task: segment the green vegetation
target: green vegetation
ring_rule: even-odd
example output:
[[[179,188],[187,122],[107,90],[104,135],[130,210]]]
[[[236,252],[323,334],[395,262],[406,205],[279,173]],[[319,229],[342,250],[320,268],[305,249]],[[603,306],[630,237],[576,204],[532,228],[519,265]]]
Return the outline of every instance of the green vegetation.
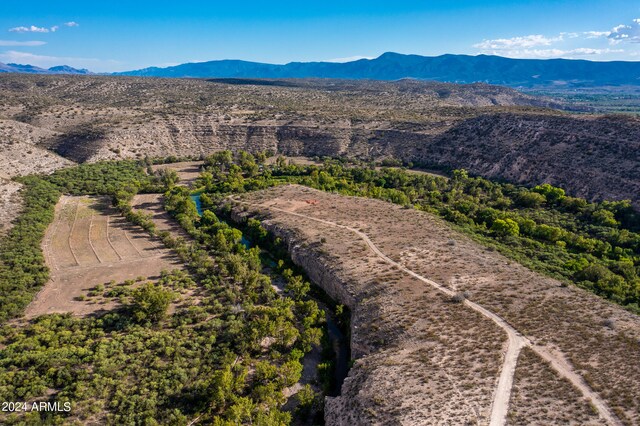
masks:
[[[150,322],[157,323],[166,316],[169,305],[176,295],[172,291],[166,290],[161,286],[157,286],[150,282],[134,290],[132,298],[133,302],[130,307],[131,314],[134,319],[139,322]]]
[[[640,94],[635,87],[610,88],[604,90],[585,88],[577,89],[573,88],[569,90],[555,89],[529,90],[525,91],[534,95],[551,97],[561,101],[574,112],[618,114],[640,114]]]
[[[640,312],[640,217],[628,201],[590,203],[583,199],[567,196],[563,190],[544,183],[531,189],[470,176],[464,171],[454,170],[450,179],[421,174],[413,174],[397,168],[385,168],[377,171],[369,164],[349,164],[338,161],[326,161],[323,166],[295,166],[278,159],[273,167],[263,167],[259,175],[249,176],[246,172],[248,165],[242,168],[233,163],[230,153],[218,153],[207,160],[207,170],[198,182],[203,192],[202,200],[219,193],[243,192],[285,183],[298,183],[322,190],[351,195],[377,198],[436,214],[485,245],[496,248],[506,255],[531,268],[562,280],[569,281],[624,306],[633,311]]]
[[[127,217],[144,225],[149,219],[132,211],[129,202],[136,192],[162,188],[167,191],[167,207],[194,237],[194,242],[174,237],[163,231],[156,234],[185,261],[187,271],[165,272],[156,284],[131,280],[122,284],[112,283],[96,286],[82,299],[99,297],[118,301],[122,307],[101,316],[82,318],[56,314],[39,317],[23,326],[5,324],[0,331],[0,400],[71,402],[72,412],[24,412],[1,415],[2,424],[84,424],[91,422],[114,424],[170,424],[185,425],[196,419],[206,424],[227,425],[245,424],[282,425],[291,423],[291,414],[280,410],[285,401],[282,390],[300,380],[303,355],[320,342],[325,313],[305,294],[310,284],[287,268],[283,260],[270,274],[287,276],[293,298],[277,295],[271,283],[271,276],[263,273],[260,248],[248,248],[241,244],[242,232],[221,221],[209,209],[200,219],[187,192],[160,177],[146,175],[142,164],[119,162],[83,166],[62,171],[46,178],[32,177],[24,178],[26,211],[3,243],[2,297],[16,305],[4,311],[5,318],[18,315],[40,285],[48,279],[39,245],[46,228],[53,218],[53,208],[61,192],[112,195],[114,203]],[[318,410],[317,398],[304,391],[299,414],[306,414],[310,408]],[[257,242],[269,236],[259,223],[251,223]],[[25,284],[14,294],[9,284],[24,275]]]
[[[152,178],[144,173],[144,169],[138,163],[131,161],[98,163],[60,170],[47,177],[29,176],[18,179],[25,187],[23,192],[24,212],[17,220],[12,230],[0,243],[0,298],[3,302],[0,306],[0,324],[13,317],[19,316],[38,290],[48,279],[48,272],[40,246],[47,227],[53,219],[55,205],[63,192],[75,195],[92,194],[115,195],[116,191],[127,188],[133,193],[142,190],[151,191],[157,188]]]
[[[130,160],[114,162],[103,162],[80,165],[72,168],[60,169],[44,179],[57,186],[63,192],[72,195],[112,195],[124,188],[136,187],[139,192],[159,192],[163,189],[159,184],[155,185],[153,177],[145,173],[144,164]]]
[[[0,242],[0,322],[0,400],[72,402],[72,412],[1,414],[3,424],[84,424],[91,422],[114,424],[189,424],[192,420],[219,425],[245,424],[278,425],[291,423],[291,413],[283,412],[283,389],[299,381],[304,353],[322,342],[328,347],[323,329],[324,313],[310,296],[315,290],[287,258],[285,245],[271,236],[257,220],[249,220],[240,230],[219,219],[229,213],[221,202],[224,194],[249,191],[285,183],[298,183],[331,192],[377,198],[436,214],[477,240],[539,271],[572,282],[637,312],[640,299],[640,219],[628,202],[592,203],[566,195],[562,189],[544,184],[530,189],[468,176],[465,171],[454,171],[451,179],[408,173],[395,167],[376,170],[370,165],[326,161],[324,166],[294,166],[279,158],[272,167],[246,153],[219,153],[208,158],[206,169],[197,182],[204,211],[200,218],[188,190],[175,185],[177,177],[170,173],[146,174],[145,164],[128,161],[85,165],[57,172],[48,177],[23,177],[25,210],[9,234]],[[18,316],[49,275],[39,246],[60,193],[109,195],[123,214],[163,240],[186,263],[186,271],[164,272],[158,282],[132,281],[95,286],[84,298],[112,298],[121,307],[101,316],[82,318],[56,314],[39,317],[23,326],[7,323],[8,319]],[[165,192],[166,208],[194,239],[189,241],[156,230],[149,217],[133,211],[129,202],[137,192]],[[298,394],[298,415],[305,416],[321,407],[321,398],[308,387]],[[326,360],[318,366],[325,392],[331,384],[334,362]],[[273,277],[283,282],[284,292],[281,296],[272,288]],[[349,322],[344,308],[335,306],[339,323]],[[253,243],[251,249],[242,244],[243,231]],[[270,254],[267,271],[263,267],[265,252]]]
[[[24,212],[20,215],[10,233],[0,241],[0,301],[0,324],[10,318],[19,316],[39,289],[48,279],[49,275],[40,246],[48,225],[53,219],[55,205],[60,195],[60,191],[56,186],[37,177],[27,177],[19,180],[25,185],[23,192]]]

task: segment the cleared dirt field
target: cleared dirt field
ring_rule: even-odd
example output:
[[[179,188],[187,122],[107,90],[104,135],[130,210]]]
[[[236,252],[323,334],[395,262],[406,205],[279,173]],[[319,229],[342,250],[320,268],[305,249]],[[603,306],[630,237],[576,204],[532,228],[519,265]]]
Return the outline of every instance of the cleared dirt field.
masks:
[[[62,196],[56,208],[54,221],[48,228],[43,244],[43,250],[51,275],[50,280],[26,309],[25,316],[31,318],[42,314],[71,312],[77,315],[88,315],[99,311],[112,309],[115,302],[104,302],[98,303],[81,300],[91,289],[100,284],[108,288],[110,281],[120,282],[141,277],[152,279],[159,277],[161,271],[182,268],[178,259],[158,241],[150,238],[141,228],[130,224],[113,209],[109,206],[109,200],[104,197],[80,197]]]
[[[133,208],[141,211],[147,214],[150,214],[152,219],[155,224],[158,231],[168,231],[175,237],[182,237],[186,239],[192,239],[189,235],[164,209],[163,194],[137,194],[131,202]]]
[[[303,166],[308,165],[321,165],[324,163],[321,161],[317,161],[312,158],[300,156],[283,156],[286,160],[289,163]],[[272,165],[276,163],[278,156],[274,156],[267,158],[265,163],[268,165]]]
[[[165,164],[153,165],[152,168],[155,172],[157,170],[166,169],[175,170],[179,176],[180,180],[179,184],[189,186],[198,178],[201,172],[200,168],[204,163],[201,161],[193,161],[189,162],[181,162]]]
[[[236,197],[244,202],[236,208],[237,215],[256,214],[269,218],[264,224],[289,242],[293,258],[335,298],[352,307],[352,347],[357,361],[343,387],[342,396],[327,403],[327,424],[505,424],[640,424],[640,318],[589,293],[539,275],[471,241],[431,215],[376,200],[338,196],[298,186],[285,186]],[[468,301],[454,304],[448,295],[466,292]]]

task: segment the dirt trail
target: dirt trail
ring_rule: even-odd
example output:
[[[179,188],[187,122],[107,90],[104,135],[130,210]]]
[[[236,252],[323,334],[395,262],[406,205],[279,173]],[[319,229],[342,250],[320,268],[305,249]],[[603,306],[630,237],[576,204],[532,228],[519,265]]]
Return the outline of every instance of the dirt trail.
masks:
[[[621,423],[615,416],[604,401],[591,389],[581,376],[574,371],[562,354],[553,352],[543,347],[534,344],[509,324],[504,318],[469,300],[464,300],[465,305],[480,313],[494,322],[508,334],[508,345],[497,386],[494,392],[490,421],[490,426],[504,425],[506,422],[514,375],[519,354],[523,347],[528,346],[541,357],[551,363],[552,367],[563,377],[569,380],[593,405],[598,411],[601,417],[610,425],[621,425]],[[384,261],[449,296],[455,296],[454,291],[416,273],[385,255],[371,240],[368,235],[355,228],[307,215],[290,211],[272,206],[263,206],[273,210],[350,231],[362,239],[373,252]],[[251,206],[252,204],[235,199],[235,201]]]

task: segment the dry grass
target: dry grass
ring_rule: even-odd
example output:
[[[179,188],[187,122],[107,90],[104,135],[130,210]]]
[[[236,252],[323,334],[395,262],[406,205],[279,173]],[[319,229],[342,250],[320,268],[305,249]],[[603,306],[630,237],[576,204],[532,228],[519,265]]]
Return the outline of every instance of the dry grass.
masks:
[[[15,182],[1,178],[0,179],[0,237],[12,227],[13,220],[17,217],[21,210],[21,200],[19,193],[21,185]]]
[[[343,387],[341,396],[328,402],[326,413],[328,424],[390,424],[397,422],[416,425],[439,424],[446,418],[453,424],[486,422],[490,413],[492,394],[500,368],[506,337],[495,324],[460,304],[454,304],[441,293],[383,262],[348,231],[304,219],[274,212],[266,226],[288,233],[291,244],[299,245],[300,249],[294,251],[294,260],[304,265],[313,278],[315,272],[323,276],[315,282],[324,280],[324,286],[332,294],[332,286],[346,290],[347,296],[333,295],[352,307],[352,355],[358,360]],[[285,204],[302,209],[308,205],[303,197]],[[281,208],[285,203],[271,191],[265,198],[277,202]]]
[[[515,377],[508,418],[508,425],[537,425],[541,426],[552,425],[601,425],[605,424],[589,404],[567,380],[559,379],[553,369],[529,349],[525,348],[520,355],[519,362]]]
[[[389,345],[402,348],[401,343],[421,338],[415,318],[436,313],[437,317],[428,322],[443,322],[430,330],[434,337],[457,349],[459,337],[469,339],[471,347],[485,341],[485,334],[494,331],[500,340],[502,335],[487,324],[488,331],[464,334],[471,325],[481,326],[486,319],[451,317],[460,304],[448,304],[433,297],[421,298],[417,291],[428,291],[422,283],[413,282],[375,259],[363,260],[370,256],[362,243],[351,233],[276,211],[268,211],[270,206],[344,224],[364,231],[386,255],[407,267],[456,291],[468,293],[471,300],[500,315],[536,344],[561,352],[625,424],[640,424],[640,384],[636,379],[640,374],[640,318],[589,293],[534,273],[494,252],[487,250],[451,229],[442,221],[430,215],[375,200],[339,196],[296,186],[286,186],[246,195],[245,199],[261,206],[259,210],[269,215],[273,227],[293,230],[300,248],[320,254],[328,270],[322,273],[336,275],[355,301],[354,318],[360,328],[353,336],[355,349],[363,347],[362,353],[384,353]],[[466,359],[466,352],[455,349],[449,355],[448,362],[472,370],[475,366]],[[353,372],[361,381],[359,388],[376,381]],[[500,358],[499,349],[487,350],[483,356]],[[461,389],[471,382],[463,378],[456,382]],[[605,325],[604,319],[613,319],[615,329]],[[438,312],[440,302],[446,307],[446,314]],[[322,235],[328,243],[316,244]],[[385,343],[377,348],[373,342],[381,340]],[[543,404],[543,400],[530,402],[534,405]],[[358,399],[359,395],[355,389],[351,395]]]
[[[189,162],[181,162],[166,164],[161,164],[152,166],[153,171],[164,169],[168,169],[176,171],[180,179],[179,184],[189,186],[200,176],[201,171],[202,161],[193,161]]]
[[[159,277],[161,271],[181,268],[180,263],[174,255],[162,246],[161,242],[152,239],[139,227],[129,224],[110,207],[106,198],[94,197],[71,197],[63,196],[57,206],[54,221],[48,228],[43,244],[43,252],[52,277],[25,311],[25,317],[29,318],[48,313],[70,312],[82,316],[105,310],[110,310],[116,306],[116,300],[86,299],[87,294],[97,286],[102,285],[109,286],[111,282],[119,282],[140,277],[151,279]]]

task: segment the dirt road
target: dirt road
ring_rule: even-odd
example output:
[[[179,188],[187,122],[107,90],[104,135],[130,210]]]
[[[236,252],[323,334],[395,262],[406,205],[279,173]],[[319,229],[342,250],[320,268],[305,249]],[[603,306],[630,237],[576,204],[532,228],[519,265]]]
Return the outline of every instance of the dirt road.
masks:
[[[559,375],[570,381],[593,405],[598,411],[600,416],[610,425],[617,425],[621,424],[603,400],[588,385],[581,376],[576,373],[561,353],[556,353],[544,347],[534,344],[509,324],[504,318],[469,300],[465,300],[464,304],[491,320],[508,334],[508,345],[501,370],[500,376],[494,393],[490,419],[490,426],[504,425],[506,422],[514,375],[519,354],[523,347],[528,346],[541,357],[549,362]],[[365,233],[357,229],[330,221],[303,214],[290,211],[273,206],[268,206],[269,209],[347,230],[357,235],[382,260],[421,281],[452,297],[456,295],[454,291],[434,281],[420,275],[388,257],[377,247]],[[235,199],[234,200],[246,205],[253,206],[249,203]]]

